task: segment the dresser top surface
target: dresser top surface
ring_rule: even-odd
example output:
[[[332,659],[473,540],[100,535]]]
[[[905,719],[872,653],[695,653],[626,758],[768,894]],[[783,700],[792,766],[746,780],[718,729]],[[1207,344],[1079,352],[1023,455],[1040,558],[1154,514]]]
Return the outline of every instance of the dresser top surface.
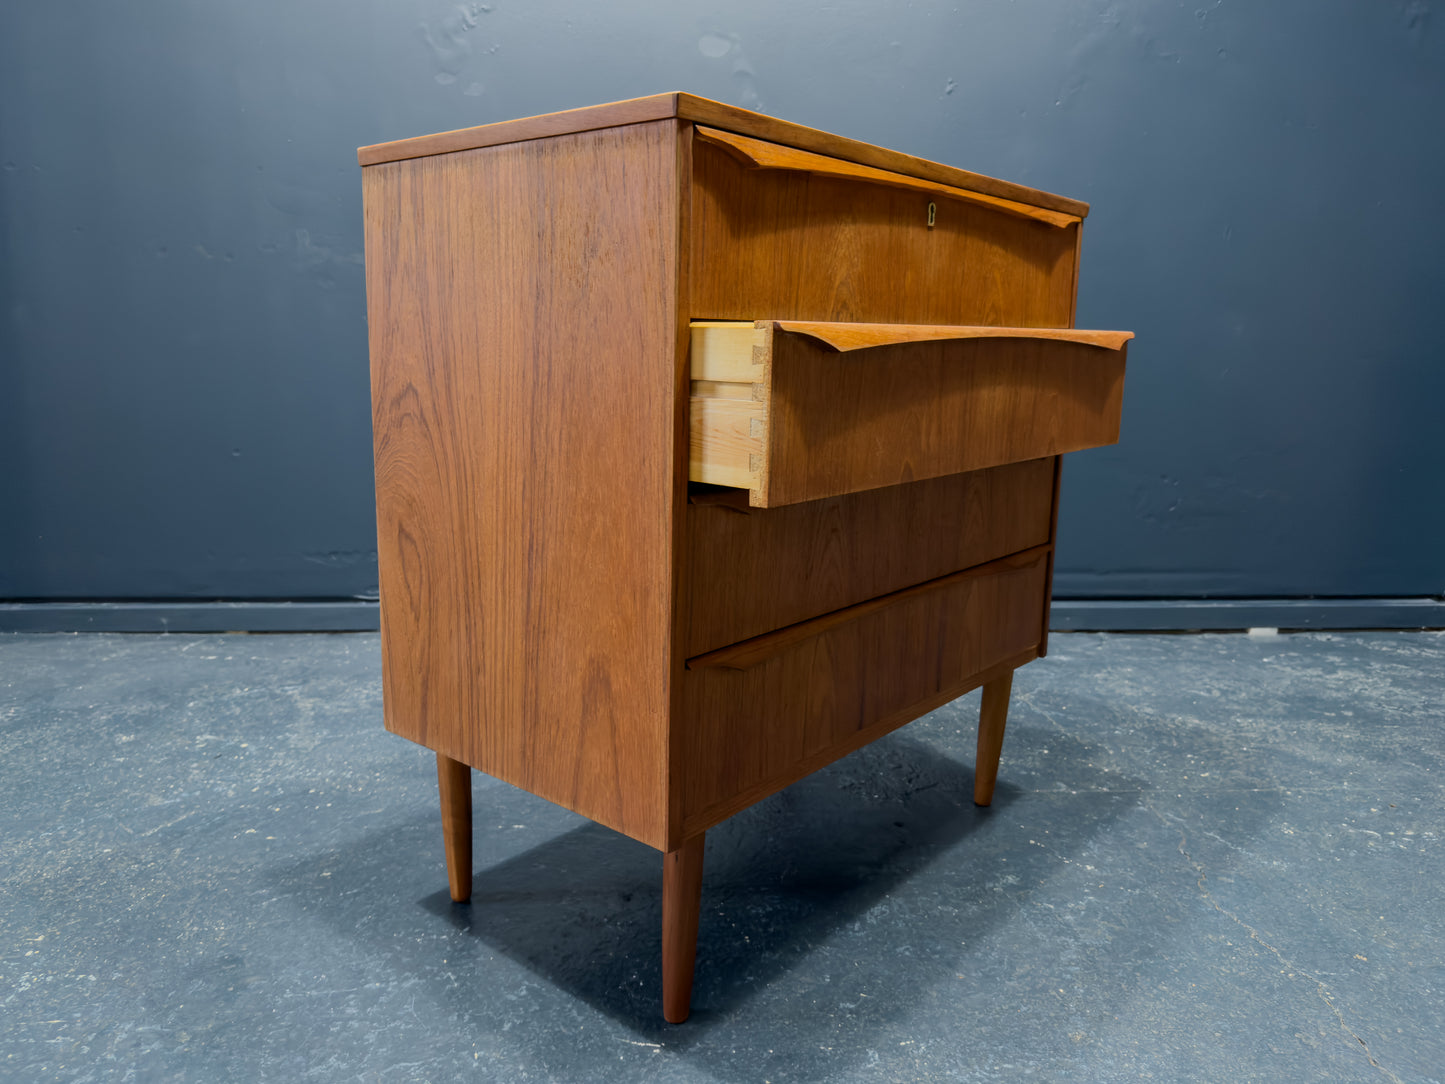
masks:
[[[357,161],[365,166],[666,119],[690,121],[854,162],[1082,217],[1090,210],[1087,203],[898,152],[682,92],[673,92],[360,147]]]

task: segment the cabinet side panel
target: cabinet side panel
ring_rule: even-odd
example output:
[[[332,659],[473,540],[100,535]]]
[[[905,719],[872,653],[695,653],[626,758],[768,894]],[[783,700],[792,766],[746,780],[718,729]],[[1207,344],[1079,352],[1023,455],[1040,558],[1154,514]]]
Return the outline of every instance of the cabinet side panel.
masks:
[[[655,846],[663,839],[665,733],[668,687],[674,415],[676,192],[675,123],[659,122],[371,166],[364,170],[368,311],[370,327],[386,727],[393,731]]]

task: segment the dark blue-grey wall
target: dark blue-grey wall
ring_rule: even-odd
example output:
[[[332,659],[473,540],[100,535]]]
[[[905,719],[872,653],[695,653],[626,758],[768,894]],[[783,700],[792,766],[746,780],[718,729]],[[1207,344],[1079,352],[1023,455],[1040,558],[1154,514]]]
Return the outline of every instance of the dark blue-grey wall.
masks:
[[[1078,318],[1081,326],[1134,329],[1122,443],[1067,462],[1056,592],[1063,596],[1424,596],[1445,592],[1445,459],[1439,454],[1445,370],[1437,324],[1445,295],[1445,31],[1431,0],[1275,0],[1269,3],[1030,0],[965,3],[603,3],[290,0],[20,3],[0,11],[0,599],[345,598],[376,588],[357,145],[678,88],[1090,201]]]

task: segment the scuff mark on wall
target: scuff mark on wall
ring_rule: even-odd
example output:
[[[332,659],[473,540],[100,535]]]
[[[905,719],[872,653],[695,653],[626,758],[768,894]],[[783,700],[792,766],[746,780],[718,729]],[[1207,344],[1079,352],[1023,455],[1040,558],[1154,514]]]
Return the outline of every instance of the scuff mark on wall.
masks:
[[[1403,17],[1407,36],[1413,46],[1419,47],[1422,43],[1426,34],[1431,14],[1429,3],[1425,0],[1408,0],[1403,9]]]
[[[737,89],[734,97],[736,103],[746,108],[760,111],[764,109],[763,100],[758,90],[756,74],[742,47],[740,35],[733,33],[706,32],[699,38],[698,49],[703,56],[713,60],[731,61],[731,76]]]
[[[457,6],[454,12],[435,27],[423,20],[418,28],[423,41],[432,53],[438,70],[433,77],[439,85],[448,86],[454,84],[472,61],[475,51],[470,36],[481,25],[483,18],[494,10],[490,4],[466,3]],[[483,83],[471,81],[463,92],[469,96],[480,96],[485,90]],[[498,50],[494,44],[487,52],[492,54]]]
[[[336,284],[335,271],[342,270],[361,269],[364,263],[363,253],[359,251],[347,253],[334,248],[327,244],[313,241],[308,230],[299,228],[295,233],[295,266],[298,271],[312,275],[319,286],[328,289],[334,288]]]
[[[336,551],[308,552],[302,554],[303,559],[308,562],[333,567],[347,567],[359,565],[375,565],[377,560],[376,550],[361,551],[343,550]]]
[[[698,44],[699,50],[704,56],[715,59],[724,58],[731,50],[734,44],[729,38],[716,34],[708,33],[701,37]]]
[[[298,228],[295,232],[295,249],[298,266],[304,269],[313,269],[324,266],[363,266],[364,256],[360,251],[348,253],[339,251],[327,245],[313,241],[308,230]]]

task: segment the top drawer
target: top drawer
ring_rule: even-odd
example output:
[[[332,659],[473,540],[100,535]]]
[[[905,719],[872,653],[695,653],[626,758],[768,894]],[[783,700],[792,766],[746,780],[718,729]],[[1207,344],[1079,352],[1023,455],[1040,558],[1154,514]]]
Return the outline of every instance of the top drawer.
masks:
[[[752,319],[763,313],[775,319],[1060,328],[1071,323],[1079,220],[1072,216],[725,132],[694,128],[689,315],[697,319]]]

